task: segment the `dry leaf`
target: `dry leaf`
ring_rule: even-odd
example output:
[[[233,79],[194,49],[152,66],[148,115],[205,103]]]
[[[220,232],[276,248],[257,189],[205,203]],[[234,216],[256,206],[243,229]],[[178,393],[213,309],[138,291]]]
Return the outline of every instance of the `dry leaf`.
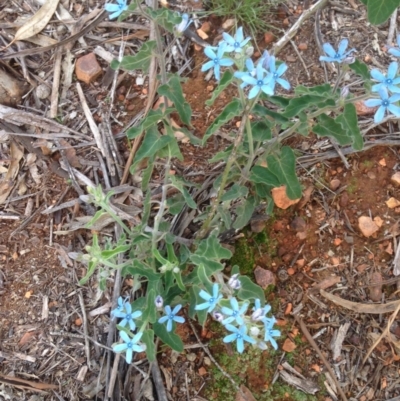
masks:
[[[6,175],[4,179],[0,184],[0,204],[4,203],[12,189],[14,185],[14,181],[19,171],[19,163],[23,155],[23,150],[18,146],[16,142],[12,141],[10,148],[10,155],[12,160],[10,164]]]
[[[286,186],[280,186],[282,187],[277,187],[272,189],[271,194],[272,192],[272,197],[276,206],[281,209],[286,209],[292,205],[298,203],[300,199],[293,200],[289,199],[286,193]]]
[[[361,232],[365,237],[368,237],[372,235],[379,230],[379,226],[368,216],[360,216],[358,220],[358,225]]]
[[[45,4],[17,31],[13,40],[10,44],[18,40],[23,40],[31,37],[37,34],[43,30],[49,22],[55,11],[60,0],[47,0]]]
[[[287,338],[284,343],[282,347],[282,349],[286,352],[291,352],[295,350],[296,348],[296,344],[288,338]]]
[[[36,163],[35,163],[37,158],[36,154],[30,153],[27,156],[27,163],[26,163],[29,169],[30,173],[36,184],[41,184],[41,179],[42,175],[39,174],[38,169]]]
[[[64,148],[64,153],[70,165],[75,168],[79,168],[82,166],[81,165],[77,156],[76,155],[76,151],[66,140],[62,139],[59,140],[60,145]]]

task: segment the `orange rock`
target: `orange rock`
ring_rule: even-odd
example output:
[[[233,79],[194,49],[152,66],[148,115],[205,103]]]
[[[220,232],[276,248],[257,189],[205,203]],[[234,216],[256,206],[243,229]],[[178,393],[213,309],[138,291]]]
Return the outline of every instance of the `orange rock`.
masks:
[[[78,59],[76,63],[75,70],[78,80],[85,82],[87,84],[89,84],[96,80],[102,73],[102,70],[98,62],[94,53],[90,53]]]
[[[298,45],[298,49],[301,50],[307,50],[308,46],[307,43],[303,43],[305,42],[301,43]]]
[[[397,172],[393,174],[391,178],[392,183],[398,186],[400,186],[400,172]]]
[[[362,234],[366,237],[368,237],[372,235],[379,230],[379,228],[377,224],[368,216],[363,216],[359,217],[358,222],[359,228]]]
[[[264,34],[264,38],[265,44],[269,44],[273,42],[275,39],[275,35],[271,32],[267,32]]]

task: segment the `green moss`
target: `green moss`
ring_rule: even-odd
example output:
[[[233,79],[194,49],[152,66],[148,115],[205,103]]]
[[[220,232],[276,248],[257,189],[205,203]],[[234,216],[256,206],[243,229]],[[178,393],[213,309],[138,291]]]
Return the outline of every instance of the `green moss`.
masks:
[[[349,184],[348,185],[346,189],[348,193],[349,194],[353,194],[357,191],[358,187],[357,179],[354,177],[352,177]]]
[[[253,273],[255,262],[254,248],[250,246],[249,242],[247,238],[241,238],[235,245],[235,251],[233,256],[231,260],[231,265],[238,265],[240,269],[241,275],[252,275]]]

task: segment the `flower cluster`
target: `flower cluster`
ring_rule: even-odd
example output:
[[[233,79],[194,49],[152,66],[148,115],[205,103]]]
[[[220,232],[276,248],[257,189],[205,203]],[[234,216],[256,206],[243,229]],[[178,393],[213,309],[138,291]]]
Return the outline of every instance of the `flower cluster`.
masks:
[[[253,61],[248,55],[253,50],[249,44],[250,38],[244,38],[243,32],[243,28],[239,27],[235,35],[233,36],[223,32],[223,39],[217,47],[206,47],[204,51],[207,57],[211,59],[202,66],[201,70],[204,72],[213,68],[215,77],[219,82],[221,75],[220,67],[232,67],[235,63],[239,71],[235,71],[234,76],[240,80],[240,88],[244,88],[248,86],[252,86],[248,94],[248,99],[253,99],[262,92],[268,95],[273,95],[276,83],[280,85],[285,89],[289,91],[290,87],[289,82],[281,78],[288,68],[285,63],[281,63],[277,64],[275,57],[269,55],[268,51],[265,51],[262,58],[258,62],[256,67]]]
[[[220,291],[220,286],[214,282],[211,293],[201,290],[199,295],[205,302],[195,306],[195,310],[207,310],[208,313],[212,313],[213,318],[221,323],[230,333],[222,340],[227,343],[236,341],[237,352],[241,353],[244,351],[245,341],[263,350],[267,348],[267,342],[270,342],[275,350],[278,346],[275,338],[280,336],[280,331],[273,328],[276,321],[275,317],[267,317],[266,315],[271,309],[270,305],[261,306],[261,301],[256,298],[252,314],[248,316],[247,312],[249,307],[249,302],[240,302],[232,295],[229,300],[230,307],[224,305],[224,298]],[[236,290],[240,288],[240,282],[238,275],[234,275],[228,282],[229,288]]]
[[[134,319],[138,318],[142,315],[142,311],[132,311],[132,307],[130,303],[126,300],[119,296],[118,300],[117,307],[111,311],[111,316],[114,318],[122,318],[118,326],[125,327],[129,326],[130,331],[128,334],[127,330],[121,330],[119,334],[124,343],[119,343],[113,344],[113,350],[118,353],[126,352],[126,360],[129,365],[132,362],[133,352],[141,352],[145,350],[145,345],[140,343],[139,342],[142,336],[143,332],[141,331],[131,336],[131,332],[134,332],[136,329],[136,325]]]

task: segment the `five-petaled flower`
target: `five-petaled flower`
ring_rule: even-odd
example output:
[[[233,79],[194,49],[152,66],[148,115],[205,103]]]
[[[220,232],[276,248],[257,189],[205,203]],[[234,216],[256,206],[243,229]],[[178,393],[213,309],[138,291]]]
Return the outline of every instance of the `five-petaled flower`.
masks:
[[[276,61],[275,56],[270,56],[268,65],[270,74],[272,74],[272,78],[269,84],[273,91],[276,83],[280,84],[284,89],[289,90],[290,86],[289,82],[281,78],[280,78],[286,71],[288,67],[285,63],[280,64],[278,68],[276,68]]]
[[[205,48],[204,52],[211,60],[204,64],[201,69],[202,72],[208,71],[209,69],[214,68],[214,75],[219,82],[220,78],[220,67],[225,66],[225,67],[230,66],[234,64],[233,60],[227,58],[223,58],[223,56],[226,51],[226,43],[221,43],[216,50],[217,52],[215,54],[215,49],[210,46]]]
[[[264,341],[269,341],[275,350],[278,348],[277,342],[274,338],[274,337],[278,337],[282,334],[279,330],[273,329],[274,324],[276,323],[276,319],[274,317],[270,318],[265,318],[262,320],[264,324],[265,335],[264,336]]]
[[[256,340],[251,337],[247,335],[247,328],[244,324],[239,328],[229,324],[228,323],[225,327],[227,330],[233,332],[233,334],[229,334],[222,340],[226,343],[232,342],[236,340],[237,344],[237,352],[242,353],[244,349],[244,341],[246,341],[252,344],[256,344]]]
[[[231,303],[232,308],[222,307],[221,310],[222,313],[228,316],[227,318],[222,321],[222,324],[226,325],[234,321],[235,320],[238,325],[243,325],[244,323],[243,315],[245,314],[248,308],[249,304],[245,302],[239,309],[239,304],[236,298],[232,297],[230,300],[230,305]]]
[[[319,60],[321,61],[330,62],[335,62],[342,63],[351,53],[355,51],[355,49],[352,49],[346,52],[346,51],[348,44],[348,40],[346,39],[342,39],[339,44],[337,52],[334,48],[333,48],[331,44],[327,43],[323,44],[323,48],[327,56],[320,56]]]
[[[396,117],[400,117],[400,107],[395,105],[400,99],[400,94],[394,94],[390,98],[386,89],[381,87],[378,92],[380,96],[380,99],[369,99],[364,102],[367,107],[373,107],[380,106],[374,116],[374,122],[377,124],[382,121],[385,115],[386,111],[388,111],[395,115]]]
[[[107,12],[112,13],[111,15],[110,13],[109,19],[113,19],[119,17],[122,13],[122,12],[127,10],[128,8],[127,1],[125,0],[116,0],[118,4],[114,4],[106,3],[104,7]]]
[[[263,68],[262,63],[258,63],[256,70],[256,78],[249,75],[245,75],[241,77],[242,81],[248,84],[253,86],[248,95],[248,98],[251,99],[257,96],[261,91],[269,95],[273,95],[273,90],[270,84],[272,78],[272,74],[267,74],[266,70]]]
[[[130,330],[135,331],[136,327],[134,320],[142,315],[142,311],[136,311],[132,313],[132,307],[130,303],[126,302],[123,310],[114,310],[113,316],[120,318],[124,318],[123,319],[119,324],[124,327],[128,324],[129,324]]]
[[[219,287],[217,283],[213,283],[213,294],[211,295],[205,291],[203,290],[200,291],[199,296],[205,300],[206,300],[206,302],[199,305],[196,305],[195,310],[203,310],[208,308],[207,312],[210,313],[214,310],[219,301],[222,297],[222,296],[219,292]]]
[[[388,52],[396,57],[400,57],[400,33],[397,37],[397,40],[398,48],[394,47],[388,47]]]
[[[124,301],[122,297],[119,297],[117,301],[117,307],[113,310],[111,312],[111,316],[114,317],[117,312],[122,313],[126,312],[125,311],[125,307],[126,301],[125,299]]]
[[[400,77],[396,77],[398,69],[398,62],[391,62],[388,68],[387,76],[383,75],[379,70],[375,69],[371,70],[371,75],[373,79],[380,83],[372,86],[372,92],[378,92],[380,88],[384,88],[388,89],[391,93],[400,93],[400,88],[394,85],[400,84]]]
[[[253,309],[253,313],[251,316],[252,321],[259,321],[263,319],[267,313],[271,310],[271,306],[270,305],[266,305],[263,307],[261,307],[261,304],[260,299],[256,299],[255,301],[255,305]]]
[[[234,76],[239,79],[242,79],[243,76],[247,76],[254,77],[256,74],[256,69],[253,62],[251,58],[247,58],[245,62],[245,64],[247,71],[236,71],[234,72]],[[243,82],[242,82],[240,86],[242,88],[243,88],[250,84]]]
[[[132,361],[133,352],[140,352],[144,351],[142,346],[137,344],[141,338],[143,333],[141,332],[137,333],[132,339],[126,332],[120,330],[120,336],[124,342],[125,343],[114,345],[113,344],[113,348],[114,352],[120,353],[124,351],[126,351],[126,360],[129,365]]]
[[[175,306],[173,310],[171,310],[171,307],[167,305],[166,307],[165,305],[165,315],[161,317],[158,321],[158,323],[162,324],[166,322],[167,322],[167,331],[169,332],[171,331],[173,326],[173,322],[182,323],[186,322],[184,318],[180,316],[176,316],[176,314],[181,310],[182,306],[183,305],[179,304]]]
[[[249,37],[248,36],[245,40],[244,38],[243,31],[243,27],[239,27],[234,37],[225,32],[222,34],[226,47],[225,51],[228,52],[241,52],[242,48],[249,42],[251,38]]]

